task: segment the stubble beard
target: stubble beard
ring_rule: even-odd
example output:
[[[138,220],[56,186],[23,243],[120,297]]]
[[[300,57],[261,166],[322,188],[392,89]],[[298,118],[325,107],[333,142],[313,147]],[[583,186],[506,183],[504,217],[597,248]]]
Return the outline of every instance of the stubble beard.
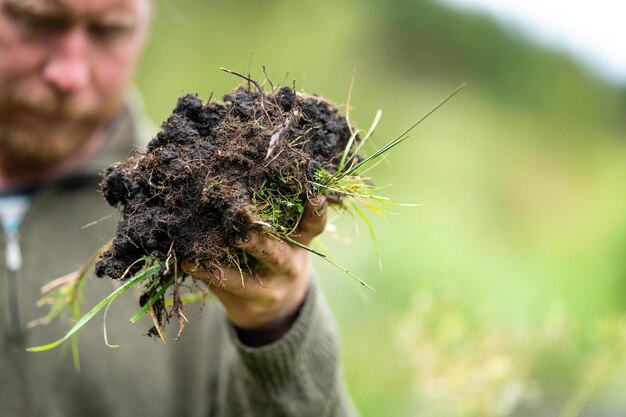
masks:
[[[62,163],[83,147],[112,116],[120,105],[116,102],[105,108],[99,108],[67,100],[58,99],[50,95],[35,96],[31,94],[11,95],[0,93],[0,169],[6,174],[26,174],[45,170]]]
[[[86,126],[81,128],[63,129],[57,129],[48,133],[18,128],[0,129],[0,151],[9,171],[17,173],[19,172],[36,171],[49,168],[61,162],[82,147],[93,134],[96,128]]]

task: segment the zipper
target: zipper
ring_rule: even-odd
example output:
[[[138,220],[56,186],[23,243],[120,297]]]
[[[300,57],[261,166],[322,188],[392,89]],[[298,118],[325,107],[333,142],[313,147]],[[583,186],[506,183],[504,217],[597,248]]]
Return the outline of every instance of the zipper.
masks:
[[[31,196],[23,196],[9,197],[4,204],[0,213],[0,228],[3,232],[5,257],[4,261],[7,280],[7,289],[6,293],[8,310],[9,328],[12,334],[19,334],[22,330],[22,323],[19,305],[19,284],[18,279],[23,266],[23,261],[20,240],[20,226],[29,209]]]
[[[10,328],[13,334],[17,334],[22,330],[19,304],[18,275],[22,267],[22,258],[19,237],[15,232],[6,236],[5,258],[8,280],[7,284],[8,288],[7,294],[8,300]]]

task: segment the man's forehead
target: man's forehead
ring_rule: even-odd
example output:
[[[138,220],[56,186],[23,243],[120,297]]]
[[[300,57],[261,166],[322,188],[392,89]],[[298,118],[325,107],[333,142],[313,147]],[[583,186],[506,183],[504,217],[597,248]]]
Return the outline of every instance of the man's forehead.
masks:
[[[91,18],[103,15],[125,13],[136,13],[142,10],[149,0],[1,0],[3,3],[41,13],[60,13],[67,14],[78,17],[89,17]]]

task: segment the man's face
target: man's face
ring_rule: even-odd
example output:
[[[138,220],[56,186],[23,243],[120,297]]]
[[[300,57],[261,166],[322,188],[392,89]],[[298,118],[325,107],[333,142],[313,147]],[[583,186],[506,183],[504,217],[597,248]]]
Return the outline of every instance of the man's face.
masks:
[[[78,149],[119,110],[124,94],[133,74],[146,35],[151,9],[151,0],[0,0],[0,164],[27,164],[30,170],[57,164]]]

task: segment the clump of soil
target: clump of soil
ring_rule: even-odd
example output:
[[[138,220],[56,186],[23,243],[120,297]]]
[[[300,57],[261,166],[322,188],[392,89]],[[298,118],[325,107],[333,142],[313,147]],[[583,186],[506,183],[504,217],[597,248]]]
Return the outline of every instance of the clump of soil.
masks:
[[[335,173],[351,135],[351,129],[345,117],[339,114],[337,107],[322,97],[305,95],[286,87],[267,93],[261,90],[241,87],[224,97],[223,103],[211,101],[205,104],[193,94],[180,97],[172,114],[162,126],[161,130],[149,144],[146,152],[132,157],[128,161],[114,164],[105,171],[100,191],[108,203],[121,209],[122,215],[113,244],[96,265],[96,275],[115,279],[126,278],[142,267],[133,263],[148,254],[164,261],[173,254],[178,261],[185,259],[210,272],[221,265],[243,265],[253,269],[255,262],[235,247],[235,242],[248,239],[251,232],[270,232],[283,237],[294,232],[307,199],[315,197],[316,191],[311,183],[320,172]],[[329,194],[329,203],[341,204],[342,194]]]

